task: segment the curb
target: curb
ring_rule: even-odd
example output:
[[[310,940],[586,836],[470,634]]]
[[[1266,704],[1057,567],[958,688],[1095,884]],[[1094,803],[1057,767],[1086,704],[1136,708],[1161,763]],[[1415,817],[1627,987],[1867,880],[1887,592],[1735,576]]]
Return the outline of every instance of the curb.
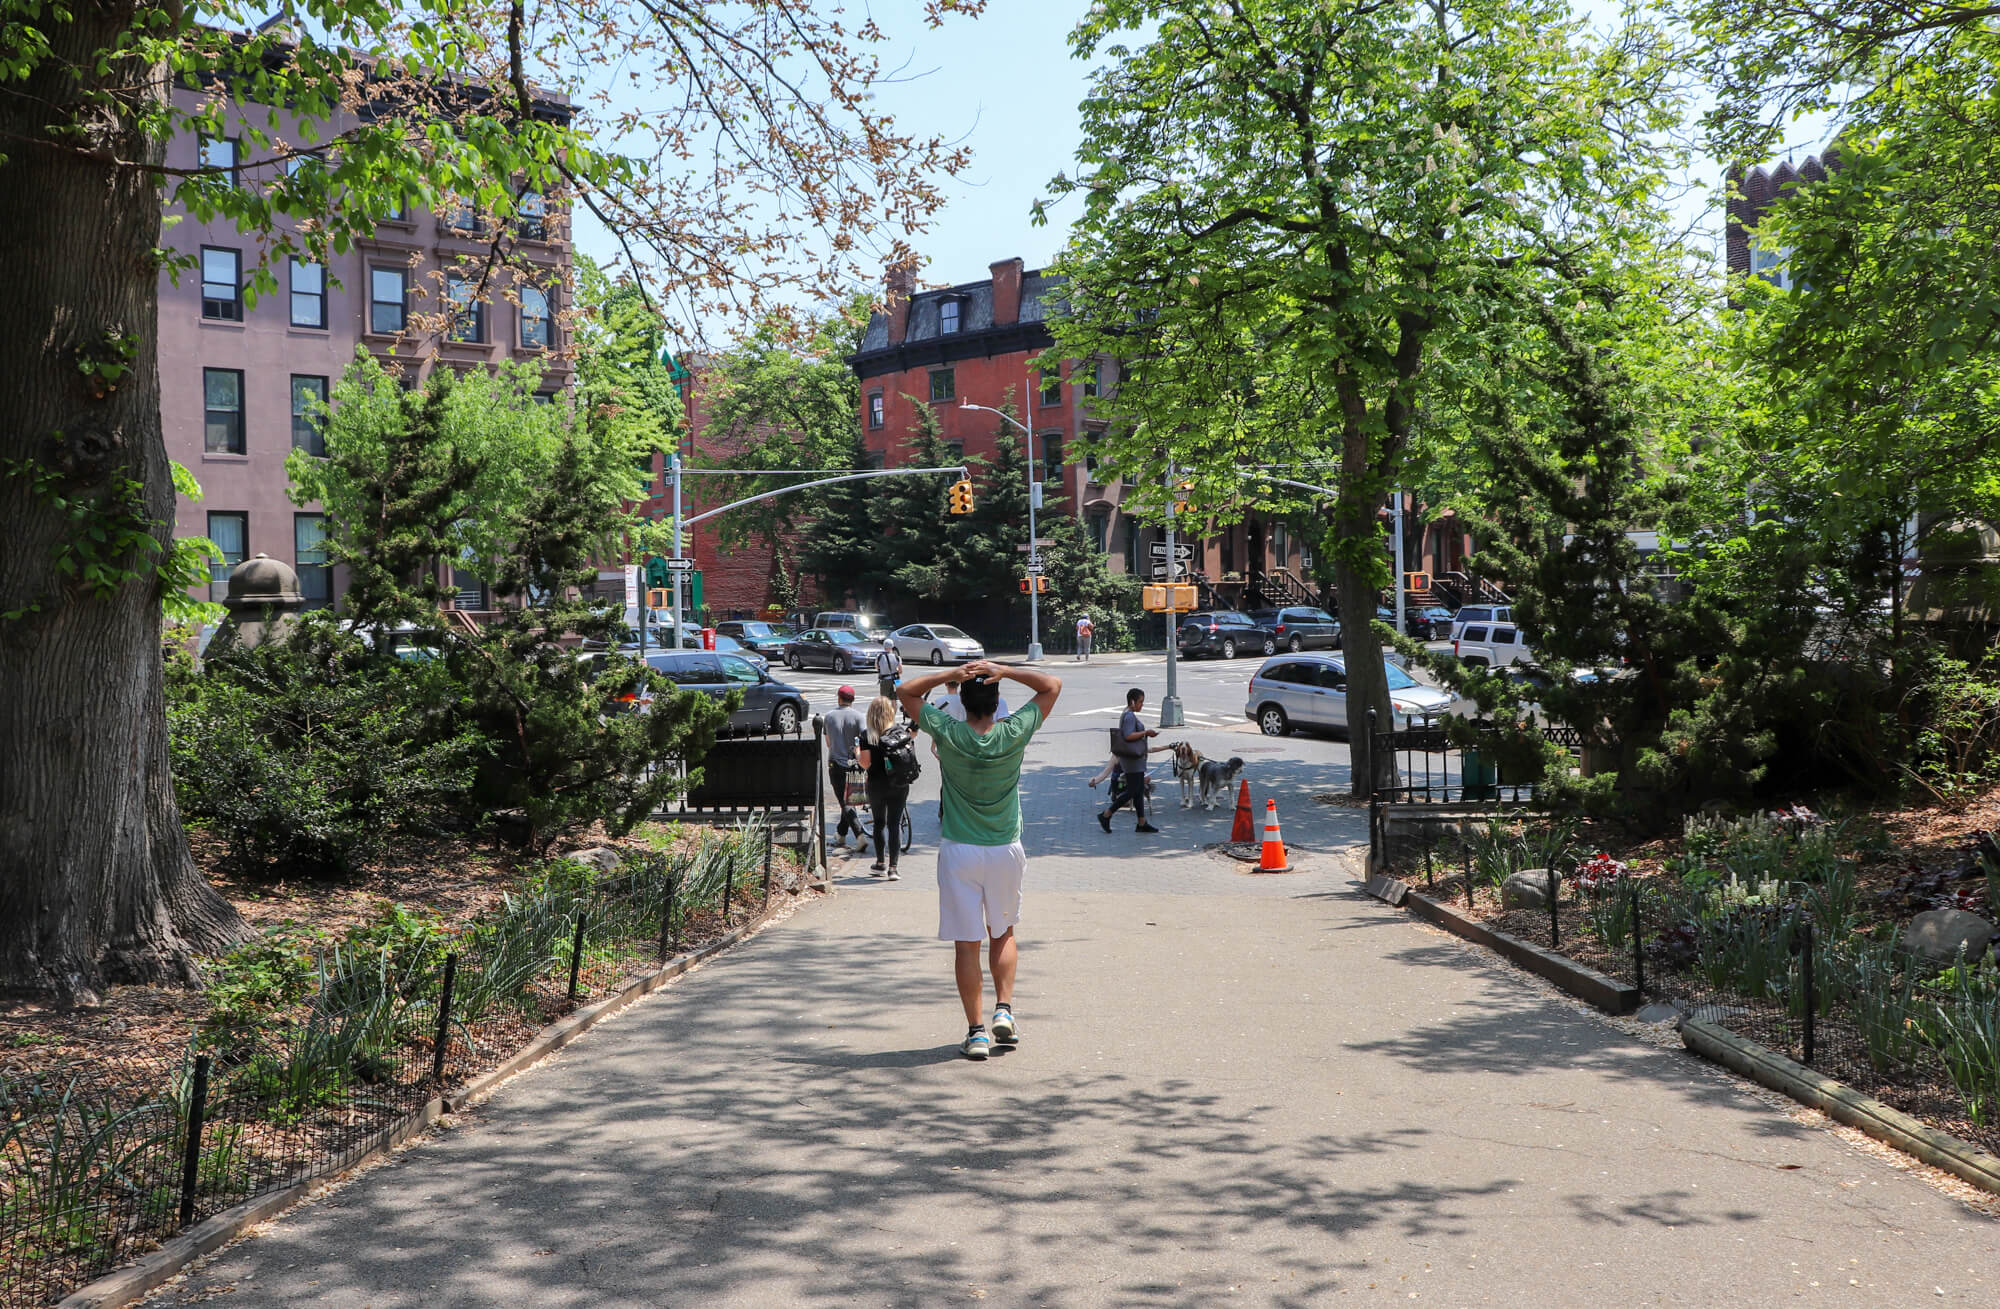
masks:
[[[767,924],[784,902],[775,901],[761,913],[707,945],[621,983],[609,996],[543,1028],[530,1042],[500,1064],[380,1130],[345,1166],[278,1191],[255,1197],[211,1217],[166,1242],[138,1262],[95,1279],[59,1301],[56,1309],[116,1309],[139,1300],[197,1259],[233,1241],[250,1228],[275,1217],[427,1130],[446,1113],[459,1111],[485,1097],[512,1076],[575,1040],[578,1036],[697,965],[738,944]]]
[[[1788,1096],[1901,1151],[1990,1192],[2000,1193],[2000,1159],[1972,1144],[1927,1126],[1910,1116],[1767,1048],[1702,1019],[1684,1018],[1680,1027],[1686,1048]]]
[[[1400,890],[1400,902],[1418,917],[1471,942],[1488,947],[1519,966],[1547,980],[1563,990],[1614,1016],[1628,1015],[1638,1008],[1641,996],[1636,987],[1582,965],[1562,955],[1487,926],[1394,879],[1380,876],[1370,879],[1364,889],[1371,895],[1393,904],[1399,901],[1389,898]]]

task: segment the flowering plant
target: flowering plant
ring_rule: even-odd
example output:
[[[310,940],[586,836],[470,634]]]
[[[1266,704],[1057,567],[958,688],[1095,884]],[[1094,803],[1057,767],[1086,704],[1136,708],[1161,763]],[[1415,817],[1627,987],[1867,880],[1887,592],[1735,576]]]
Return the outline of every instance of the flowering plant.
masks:
[[[1772,820],[1784,823],[1791,823],[1802,829],[1819,826],[1825,820],[1808,806],[1802,803],[1786,807],[1780,807],[1769,812]]]
[[[1586,892],[1594,892],[1608,888],[1629,875],[1629,868],[1625,863],[1612,858],[1607,853],[1599,852],[1579,866],[1574,880],[1580,889]]]

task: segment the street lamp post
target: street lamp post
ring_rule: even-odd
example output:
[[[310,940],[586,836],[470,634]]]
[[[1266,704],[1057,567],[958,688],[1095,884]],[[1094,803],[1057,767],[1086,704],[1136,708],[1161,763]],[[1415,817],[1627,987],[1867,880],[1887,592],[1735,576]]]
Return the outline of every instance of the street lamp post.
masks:
[[[1026,440],[1028,499],[1028,568],[1031,617],[1030,641],[1027,656],[1029,663],[1043,659],[1043,651],[1039,638],[1037,579],[1040,575],[1039,545],[1036,534],[1036,511],[1041,483],[1036,476],[1033,430],[999,409],[966,401],[961,402],[961,410],[991,412],[1023,433]]]
[[[1166,689],[1160,710],[1160,727],[1164,729],[1184,727],[1185,723],[1184,711],[1177,685],[1177,650],[1180,612],[1173,602],[1179,584],[1176,529],[1176,487],[1173,467],[1169,465],[1167,476],[1167,512],[1165,528],[1167,605],[1166,640]]]

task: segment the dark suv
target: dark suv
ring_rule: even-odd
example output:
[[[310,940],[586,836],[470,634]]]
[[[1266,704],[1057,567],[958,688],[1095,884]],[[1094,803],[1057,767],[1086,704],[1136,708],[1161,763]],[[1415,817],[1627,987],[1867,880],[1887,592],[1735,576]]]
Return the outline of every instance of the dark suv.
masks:
[[[1277,648],[1276,636],[1269,628],[1258,625],[1246,614],[1234,610],[1191,613],[1183,622],[1179,630],[1178,649],[1182,655],[1210,654],[1233,659],[1239,654],[1274,654]]]
[[[1309,606],[1294,606],[1283,608],[1251,611],[1248,616],[1253,622],[1272,631],[1279,647],[1293,652],[1314,648],[1338,649],[1341,645],[1341,629],[1337,618],[1321,608]]]

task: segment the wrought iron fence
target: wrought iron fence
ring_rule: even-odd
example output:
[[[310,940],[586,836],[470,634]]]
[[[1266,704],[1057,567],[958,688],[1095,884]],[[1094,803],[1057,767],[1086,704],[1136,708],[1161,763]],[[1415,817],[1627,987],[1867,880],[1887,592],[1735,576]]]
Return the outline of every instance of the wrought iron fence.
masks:
[[[541,1025],[610,988],[637,962],[719,934],[774,894],[771,829],[754,820],[726,834],[704,834],[692,848],[638,855],[613,877],[574,863],[556,863],[485,917],[453,934],[421,933],[330,947],[311,961],[310,993],[254,1014],[212,1013],[173,1057],[135,1056],[123,1039],[41,1060],[9,1049],[0,1063],[0,1307],[42,1305],[225,1208],[348,1166],[440,1093],[495,1065],[527,1042]]]
[[[1461,839],[1467,826],[1497,814],[1528,815],[1541,809],[1539,777],[1514,777],[1492,748],[1454,746],[1444,725],[1433,723],[1371,734],[1376,759],[1390,758],[1398,782],[1374,785],[1369,798],[1370,867],[1406,864],[1413,857]],[[1543,740],[1579,755],[1584,744],[1580,733],[1568,727],[1543,727]],[[1475,728],[1497,738],[1497,728]]]

